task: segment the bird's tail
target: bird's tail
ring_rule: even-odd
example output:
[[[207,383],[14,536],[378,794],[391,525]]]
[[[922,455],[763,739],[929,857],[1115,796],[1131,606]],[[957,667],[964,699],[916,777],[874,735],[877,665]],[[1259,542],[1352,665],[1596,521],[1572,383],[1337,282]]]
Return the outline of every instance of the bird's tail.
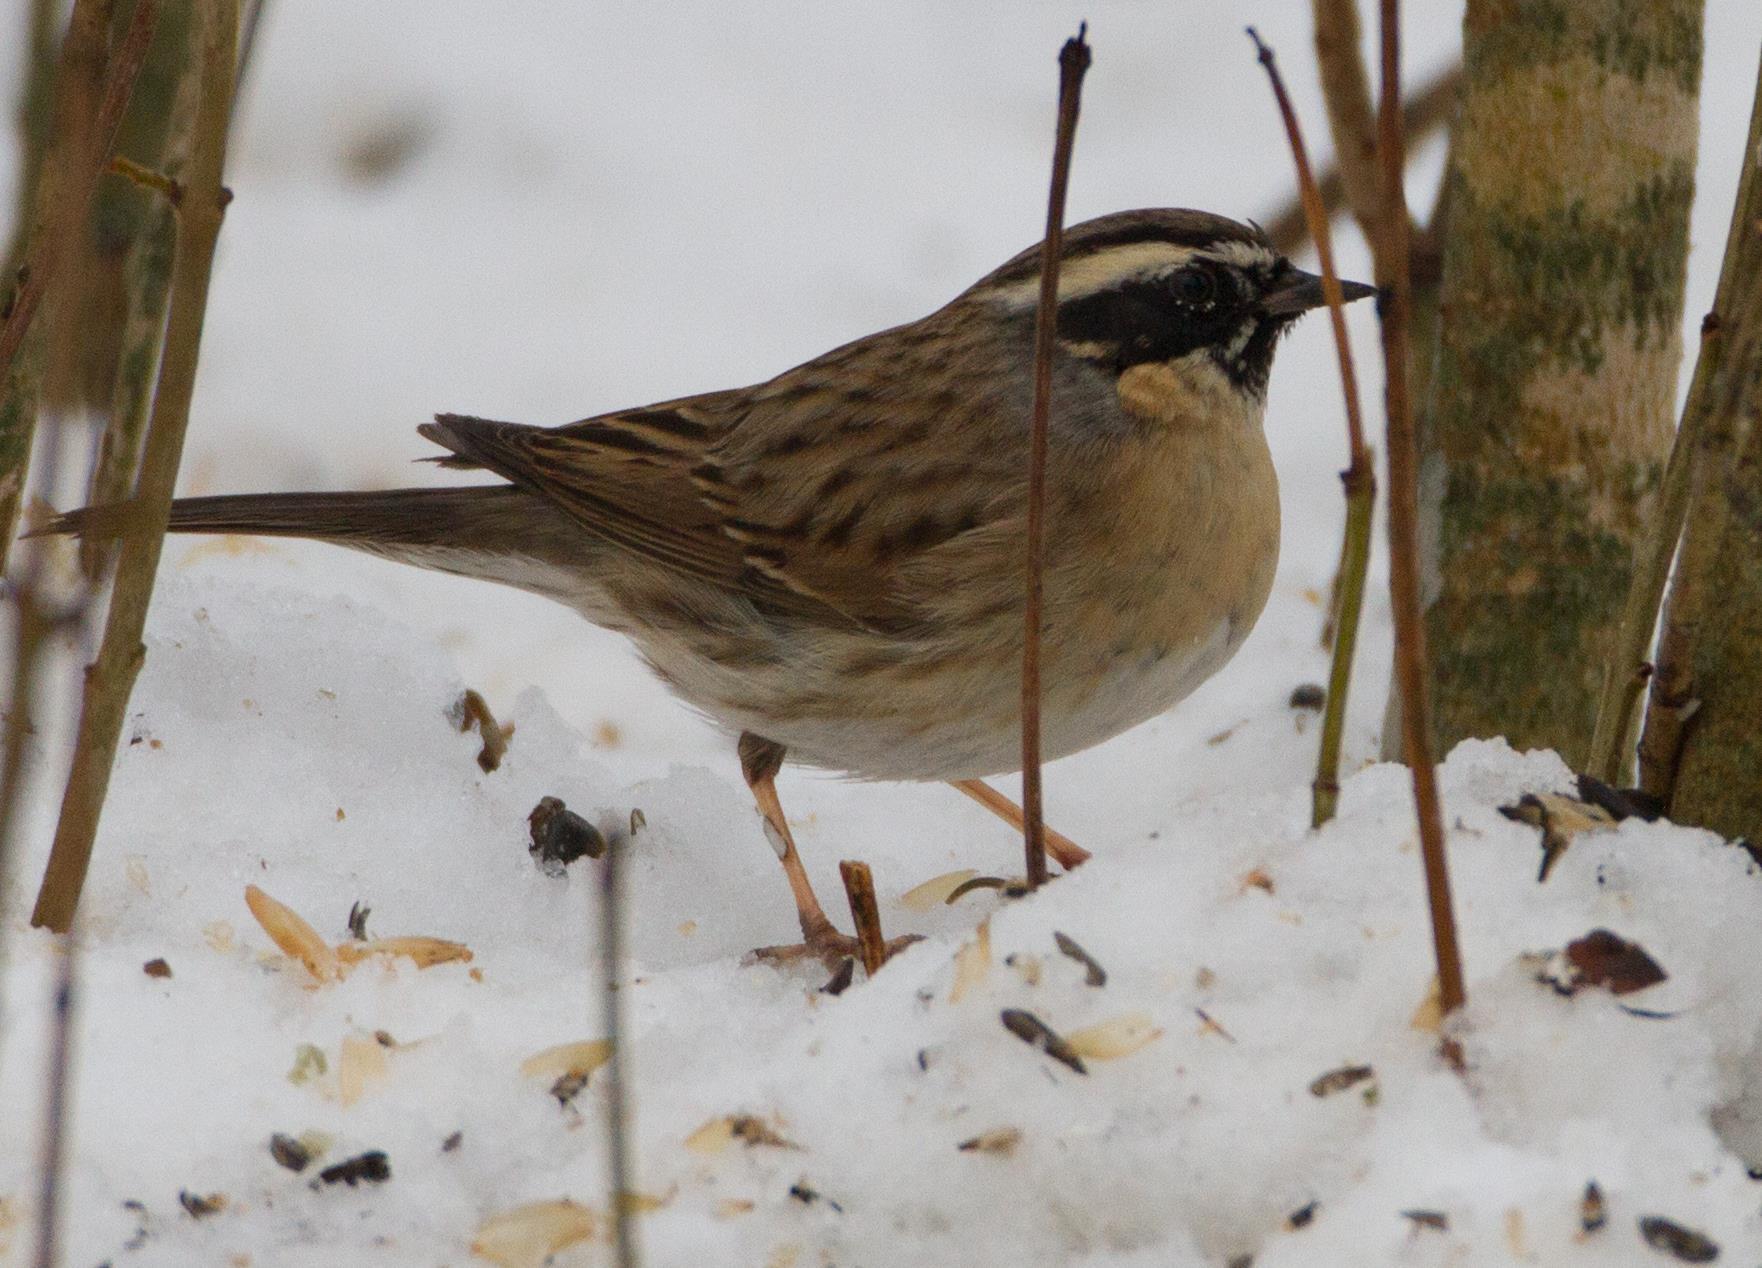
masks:
[[[567,515],[540,496],[510,485],[457,488],[235,495],[179,499],[172,504],[168,528],[171,532],[262,535],[313,539],[347,546],[400,562],[511,585],[579,605],[578,580],[589,563],[593,544]],[[100,539],[118,536],[126,525],[127,507],[112,505],[72,510],[28,535],[73,534]]]
[[[469,547],[487,544],[484,539],[531,513],[532,496],[504,484],[486,487],[232,495],[179,499],[172,504],[168,526],[169,532],[262,535],[306,538],[366,547],[439,546]],[[59,516],[33,531],[30,536],[68,534],[94,538],[116,537],[125,529],[128,507],[117,504],[83,508]]]

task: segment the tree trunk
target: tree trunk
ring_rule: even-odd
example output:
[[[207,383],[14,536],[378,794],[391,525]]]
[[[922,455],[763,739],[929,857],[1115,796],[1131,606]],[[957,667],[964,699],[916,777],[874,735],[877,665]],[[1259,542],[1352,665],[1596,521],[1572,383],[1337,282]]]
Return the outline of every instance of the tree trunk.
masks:
[[[1665,799],[1673,818],[1709,827],[1727,836],[1762,841],[1762,642],[1762,181],[1757,170],[1756,146],[1762,143],[1762,76],[1760,72],[1715,313],[1706,318],[1701,363],[1682,438],[1689,441],[1689,507],[1677,568],[1666,606],[1641,753],[1643,786]]]
[[[1421,479],[1422,525],[1437,737],[1441,750],[1468,736],[1504,734],[1516,747],[1553,747],[1577,765],[1588,749],[1608,646],[1627,589],[1634,545],[1651,506],[1671,434],[1698,123],[1702,6],[1699,0],[1470,0],[1464,26],[1465,94],[1451,153],[1438,344]]]
[[[1724,505],[1723,526],[1709,572],[1708,591],[1718,597],[1718,620],[1705,623],[1693,655],[1693,682],[1699,707],[1684,733],[1669,805],[1671,818],[1710,828],[1728,837],[1762,841],[1762,426],[1762,356],[1757,356],[1762,317],[1762,291],[1747,297],[1747,319],[1751,324],[1747,377],[1733,382],[1732,405],[1746,434],[1735,463],[1713,484]]]

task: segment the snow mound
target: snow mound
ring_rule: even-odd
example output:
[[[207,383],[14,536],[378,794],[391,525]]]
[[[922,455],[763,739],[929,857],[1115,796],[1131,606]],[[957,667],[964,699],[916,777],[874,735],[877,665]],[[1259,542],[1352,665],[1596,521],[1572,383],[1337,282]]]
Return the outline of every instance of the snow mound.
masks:
[[[742,952],[791,932],[783,888],[733,765],[626,780],[621,755],[577,736],[534,691],[519,698],[506,762],[487,775],[447,712],[463,688],[431,643],[363,603],[195,575],[166,583],[82,914],[68,1261],[144,1265],[221,1262],[240,1252],[274,1264],[462,1263],[484,1218],[527,1202],[567,1197],[604,1212],[603,1074],[565,1103],[521,1062],[554,1044],[599,1038],[598,862],[548,877],[527,856],[526,814],[554,794],[615,837],[644,811],[630,846],[628,997],[641,1237],[651,1263],[1247,1264],[1658,1264],[1638,1221],[1657,1216],[1716,1243],[1729,1263],[1762,1253],[1756,1184],[1715,1132],[1753,1139],[1762,949],[1751,857],[1703,832],[1632,821],[1576,841],[1545,885],[1536,883],[1537,834],[1496,811],[1526,791],[1565,791],[1571,777],[1555,757],[1469,742],[1442,769],[1472,1003],[1448,1033],[1461,1045],[1462,1074],[1440,1057],[1439,1035],[1413,1026],[1430,978],[1429,939],[1404,771],[1373,766],[1349,780],[1338,821],[1309,833],[1303,789],[1195,797],[1131,839],[1100,839],[1094,861],[1027,900],[982,892],[926,915],[898,902],[947,852],[924,848],[957,805],[932,787],[905,790],[924,810],[843,842],[803,819],[802,846],[817,863],[859,851],[876,866],[887,930],[929,937],[838,997],[821,993],[822,970],[743,965]],[[23,928],[23,885],[12,893],[0,1092],[0,1241],[19,1262],[29,1238],[53,943]],[[428,968],[379,958],[322,987],[276,950],[242,903],[246,884],[259,885],[340,943],[351,902],[371,904],[370,936],[427,935],[465,942],[474,960]],[[1639,943],[1670,975],[1642,993],[1560,992],[1538,981],[1535,959],[1599,927]],[[1004,1028],[1002,1010],[1024,1010],[1093,1054],[1079,1074]],[[389,1180],[324,1184],[315,1172],[373,1149],[387,1155]],[[297,1176],[271,1158],[272,1134],[304,1138],[323,1155]],[[1101,986],[1054,941],[1062,932],[1107,972]],[[604,1219],[596,1242],[562,1252],[558,1264],[603,1259]],[[871,789],[817,781],[818,794],[861,803]],[[226,1199],[200,1219],[180,1205],[179,1192]],[[1595,1180],[1605,1223],[1587,1232],[1584,1192]],[[1007,868],[1008,838],[968,864]],[[1116,793],[1155,806],[1145,786]]]

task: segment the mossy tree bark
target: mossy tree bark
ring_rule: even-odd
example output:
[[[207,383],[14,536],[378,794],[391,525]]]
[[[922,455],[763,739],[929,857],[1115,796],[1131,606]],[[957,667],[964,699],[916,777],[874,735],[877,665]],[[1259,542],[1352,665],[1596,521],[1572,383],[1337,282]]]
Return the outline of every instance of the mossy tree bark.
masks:
[[[1762,76],[1760,72],[1715,310],[1705,320],[1701,357],[1678,444],[1687,463],[1687,514],[1677,567],[1664,613],[1650,704],[1640,747],[1642,786],[1665,799],[1673,818],[1762,842],[1762,606],[1762,155]]]
[[[1518,747],[1555,747],[1577,765],[1588,747],[1609,643],[1626,592],[1635,542],[1654,496],[1671,432],[1697,134],[1702,12],[1699,0],[1469,0],[1464,27],[1464,96],[1450,159],[1439,328],[1421,478],[1427,625],[1432,654],[1436,733],[1442,749],[1468,736],[1504,734]]]
[[[1746,324],[1742,342],[1730,341],[1731,363],[1745,372],[1732,376],[1729,408],[1742,438],[1732,465],[1709,482],[1708,496],[1721,502],[1718,515],[1692,508],[1690,533],[1706,531],[1716,534],[1703,590],[1716,598],[1718,618],[1700,623],[1696,644],[1690,650],[1693,691],[1698,707],[1684,730],[1668,804],[1672,819],[1708,827],[1726,836],[1762,841],[1762,648],[1762,288],[1741,298],[1730,319]]]

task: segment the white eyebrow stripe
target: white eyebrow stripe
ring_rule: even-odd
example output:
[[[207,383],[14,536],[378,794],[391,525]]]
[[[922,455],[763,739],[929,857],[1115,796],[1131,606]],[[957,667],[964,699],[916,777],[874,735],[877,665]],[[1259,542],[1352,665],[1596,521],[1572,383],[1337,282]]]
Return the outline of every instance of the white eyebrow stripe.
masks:
[[[1197,258],[1210,259],[1244,267],[1272,266],[1277,257],[1269,248],[1250,242],[1225,241],[1200,249],[1162,241],[1150,241],[1105,247],[1092,253],[1065,259],[1060,268],[1058,294],[1060,304],[1117,285],[1123,278],[1140,277],[1148,278],[1172,272]],[[1013,312],[1036,306],[1039,297],[1040,279],[1038,271],[1027,278],[993,289],[985,298]]]
[[[1209,257],[1246,268],[1271,267],[1276,263],[1278,258],[1275,252],[1257,243],[1234,240],[1217,244],[1203,253]]]
[[[1110,247],[1063,261],[1059,273],[1058,299],[1061,303],[1114,285],[1123,277],[1134,275],[1148,276],[1181,267],[1200,253],[1196,249],[1166,242],[1141,242]],[[1038,301],[1041,276],[1037,270],[1028,277],[993,290],[986,298],[1012,310],[1034,307]]]

